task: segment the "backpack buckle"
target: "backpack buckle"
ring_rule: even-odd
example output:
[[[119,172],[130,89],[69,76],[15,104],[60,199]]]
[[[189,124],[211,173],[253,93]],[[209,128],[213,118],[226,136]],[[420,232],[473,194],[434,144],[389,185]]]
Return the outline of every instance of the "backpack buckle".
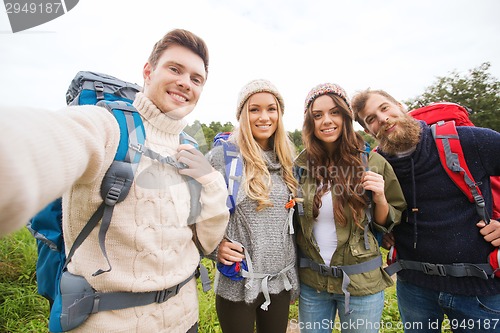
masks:
[[[446,270],[444,266],[445,265],[440,264],[422,263],[421,262],[422,270],[423,272],[428,275],[446,276]]]
[[[475,196],[474,194],[474,199],[476,203],[476,205],[482,208],[485,207],[485,203],[484,199],[481,195],[477,194]]]
[[[144,152],[142,148],[143,148],[143,145],[139,143],[135,145],[131,143],[129,144],[129,148],[130,148],[135,151],[139,153],[139,154],[143,154]]]
[[[158,303],[162,303],[166,301],[173,296],[177,295],[179,291],[183,284],[184,283],[180,283],[178,284],[167,289],[166,289],[156,292],[155,298],[155,302]],[[188,279],[190,280],[192,276]]]
[[[324,276],[341,277],[342,275],[342,271],[339,267],[333,266],[319,265],[319,273]]]
[[[119,200],[122,188],[123,187],[118,187],[114,186],[112,187],[111,187],[106,196],[105,200],[104,200],[106,205],[110,206],[114,206],[118,201]]]
[[[330,272],[330,267],[328,267],[324,265],[319,265],[319,273],[324,276],[329,275],[328,273]]]
[[[96,98],[99,102],[99,100],[104,100],[104,85],[103,83],[99,81],[95,81],[94,84],[94,89],[96,93]]]
[[[157,292],[155,298],[155,302],[158,303],[163,303],[169,299],[172,295],[172,291],[173,292],[171,288],[167,289],[165,289]]]

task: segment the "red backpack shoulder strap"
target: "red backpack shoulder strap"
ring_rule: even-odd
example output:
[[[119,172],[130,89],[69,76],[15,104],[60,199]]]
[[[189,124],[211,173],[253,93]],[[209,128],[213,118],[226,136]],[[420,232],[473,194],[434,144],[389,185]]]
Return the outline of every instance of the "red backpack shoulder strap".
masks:
[[[489,222],[486,213],[484,199],[478,186],[468,168],[460,142],[458,133],[454,121],[439,122],[431,126],[432,133],[439,153],[441,163],[443,167],[453,181],[467,197],[471,203],[475,203],[479,214],[484,221]]]

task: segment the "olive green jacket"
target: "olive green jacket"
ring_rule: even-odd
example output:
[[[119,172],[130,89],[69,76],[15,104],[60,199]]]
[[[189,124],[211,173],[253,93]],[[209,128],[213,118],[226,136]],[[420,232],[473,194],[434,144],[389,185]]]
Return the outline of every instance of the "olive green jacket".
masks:
[[[325,263],[320,255],[320,251],[313,233],[313,225],[315,221],[313,217],[312,206],[313,199],[316,192],[315,180],[308,176],[308,169],[306,165],[306,154],[304,150],[296,159],[295,165],[303,170],[299,185],[302,189],[304,214],[300,216],[296,214],[299,224],[297,232],[297,243],[299,250],[299,256],[305,256],[320,264],[328,264],[332,266],[341,266],[357,264],[373,259],[381,255],[380,249],[376,239],[372,233],[368,232],[370,249],[365,249],[364,236],[364,231],[353,222],[350,210],[345,209],[348,220],[346,227],[336,224],[337,242],[337,249],[333,255],[330,263]],[[375,223],[376,228],[387,232],[400,222],[402,213],[406,208],[406,203],[399,183],[390,164],[378,153],[370,152],[368,165],[371,171],[381,174],[384,178],[385,193],[389,208],[389,212],[386,223],[383,227]],[[381,267],[368,272],[350,275],[350,283],[347,289],[352,295],[358,296],[374,294],[393,284],[392,279]],[[309,268],[299,268],[299,277],[301,282],[320,291],[326,291],[330,293],[341,294],[342,277],[323,276]],[[366,215],[360,224],[364,226],[368,222]]]

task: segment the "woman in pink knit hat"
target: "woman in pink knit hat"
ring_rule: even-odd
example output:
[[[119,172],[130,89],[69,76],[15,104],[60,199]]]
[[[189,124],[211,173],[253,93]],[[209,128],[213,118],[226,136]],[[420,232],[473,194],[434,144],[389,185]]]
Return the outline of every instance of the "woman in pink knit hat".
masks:
[[[343,88],[335,84],[325,83],[314,87],[307,96],[304,109],[304,121],[302,134],[305,150],[296,158],[297,173],[300,179],[299,193],[304,199],[297,209],[300,223],[297,233],[297,244],[299,248],[299,274],[301,285],[299,304],[299,326],[302,332],[331,332],[333,328],[339,328],[344,332],[378,332],[384,301],[383,289],[393,284],[391,278],[382,268],[382,259],[378,243],[371,230],[374,226],[383,231],[390,230],[400,219],[406,204],[396,176],[387,161],[376,153],[367,151],[363,138],[353,129],[353,115],[347,95]],[[337,310],[341,322],[335,323]]]

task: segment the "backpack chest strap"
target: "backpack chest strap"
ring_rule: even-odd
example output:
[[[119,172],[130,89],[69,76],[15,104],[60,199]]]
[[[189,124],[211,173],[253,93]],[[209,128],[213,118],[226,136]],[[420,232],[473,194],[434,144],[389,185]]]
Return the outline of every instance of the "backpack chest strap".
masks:
[[[277,278],[282,278],[284,283],[285,289],[288,291],[292,289],[292,286],[290,282],[286,273],[295,267],[295,262],[291,263],[279,272],[275,274],[264,273],[260,273],[254,272],[252,263],[251,258],[247,249],[240,243],[234,240],[228,240],[242,247],[244,252],[245,258],[247,264],[248,270],[241,269],[240,275],[248,281],[244,284],[247,289],[251,288],[253,279],[262,279],[261,284],[261,289],[265,298],[265,302],[261,305],[261,309],[267,311],[268,307],[271,303],[268,285],[269,280]]]
[[[144,292],[95,292],[87,281],[83,277],[72,274],[66,271],[61,278],[61,291],[63,306],[61,317],[61,325],[64,331],[70,330],[77,327],[87,319],[90,314],[96,313],[102,311],[117,310],[156,303],[164,303],[169,299],[177,295],[182,287],[188,283],[195,275],[195,273],[191,274],[188,278],[176,285],[166,289],[158,291]]]
[[[384,269],[390,275],[391,275],[405,269],[420,271],[427,275],[459,277],[475,277],[487,280],[488,277],[493,275],[493,270],[490,264],[474,264],[466,263],[444,264],[436,264],[406,260],[398,260]]]
[[[292,289],[292,286],[290,282],[286,273],[295,267],[295,263],[291,263],[276,274],[260,273],[251,272],[243,270],[241,271],[241,275],[245,278],[249,279],[250,281],[253,279],[262,279],[261,284],[261,289],[263,293],[265,300],[265,302],[259,307],[267,312],[268,307],[271,303],[268,285],[269,280],[279,278],[283,279],[285,290],[288,291]]]
[[[342,278],[342,283],[341,288],[345,296],[345,314],[348,314],[352,312],[349,307],[350,293],[347,288],[350,283],[349,275],[364,273],[374,270],[382,266],[382,256],[378,256],[370,260],[362,263],[352,265],[340,266],[330,266],[316,263],[312,259],[305,257],[301,257],[299,263],[299,268],[308,268],[318,273],[323,276]]]
[[[352,265],[338,266],[330,266],[323,264],[317,263],[311,259],[306,257],[301,257],[299,265],[300,268],[309,268],[323,276],[338,277],[343,277],[343,272],[349,275],[363,273],[371,271],[382,266],[382,256],[378,256],[370,260],[357,264]]]

